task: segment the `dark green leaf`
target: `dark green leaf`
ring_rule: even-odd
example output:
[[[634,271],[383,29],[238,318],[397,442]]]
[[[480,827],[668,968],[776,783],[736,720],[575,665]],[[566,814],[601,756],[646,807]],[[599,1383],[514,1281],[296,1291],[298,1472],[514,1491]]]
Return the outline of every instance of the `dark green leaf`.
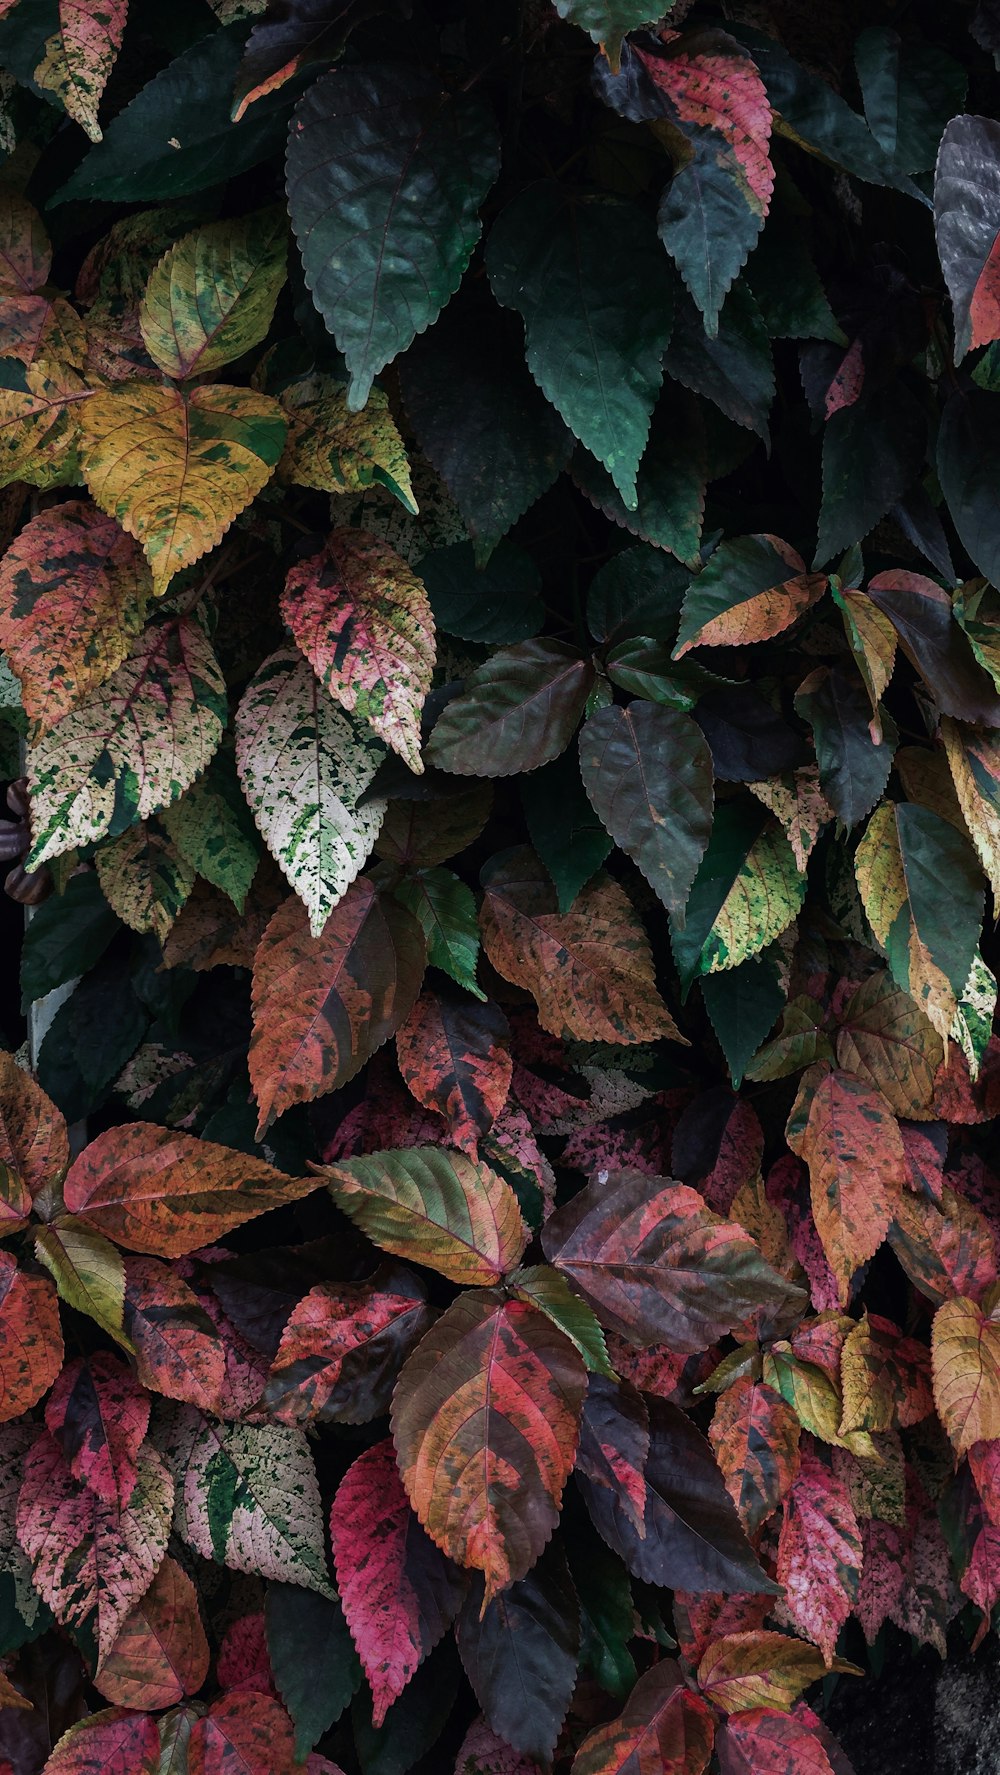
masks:
[[[612,644],[630,635],[651,635],[663,640],[673,636],[689,574],[678,564],[665,558],[662,552],[648,546],[624,548],[600,568],[591,582],[587,596],[587,620],[593,638],[600,644]]]
[[[976,566],[993,585],[1000,583],[1000,527],[996,520],[996,489],[1000,481],[1000,402],[982,390],[956,390],[945,408],[938,433],[937,471],[947,505],[962,545]]]
[[[579,1532],[571,1539],[569,1547],[570,1568],[579,1598],[581,1621],[581,1665],[614,1699],[623,1699],[635,1684],[638,1672],[628,1644],[635,1634],[635,1612],[628,1575],[621,1561],[590,1531],[586,1538]]]
[[[858,672],[837,664],[833,668],[820,667],[804,681],[795,697],[795,709],[812,727],[822,790],[831,807],[848,829],[859,823],[870,811],[885,790],[895,748],[895,730],[890,717],[883,716],[881,742],[876,745],[871,736],[872,711],[867,692]]]
[[[352,1706],[352,1722],[355,1746],[363,1775],[405,1775],[436,1742],[455,1703],[461,1674],[453,1643],[450,1638],[441,1644],[420,1667],[399,1698],[388,1711],[382,1727],[372,1726],[370,1697],[362,1691]]]
[[[584,790],[577,757],[571,750],[525,778],[519,786],[530,839],[555,884],[560,914],[569,910],[579,891],[604,863],[613,843],[594,811]]]
[[[477,568],[472,544],[458,543],[421,557],[419,572],[429,596],[437,628],[466,641],[490,644],[519,642],[536,635],[544,622],[544,609],[539,596],[541,578],[531,558],[511,543],[499,543],[484,567]]]
[[[864,538],[906,492],[916,478],[923,461],[926,441],[926,420],[920,404],[900,380],[863,393],[858,400],[835,411],[825,425],[823,444],[823,491],[815,565],[824,565],[848,546]]]
[[[541,637],[496,652],[467,679],[463,694],[449,703],[435,725],[424,753],[428,764],[462,775],[505,776],[535,769],[558,756],[570,741],[581,717],[593,683],[593,665],[566,643]]]
[[[781,209],[771,215],[746,271],[746,280],[758,305],[766,331],[772,339],[820,339],[846,346],[848,342],[834,315],[805,238],[801,219]]]
[[[629,510],[604,468],[585,451],[578,448],[573,457],[571,475],[582,492],[604,515],[649,543],[666,550],[690,567],[695,565],[699,557],[706,489],[706,458],[701,417],[694,403],[687,400],[675,385],[667,385],[659,399],[636,481],[637,506]]]
[[[716,812],[709,844],[699,867],[686,907],[684,926],[672,925],[672,950],[685,993],[699,971],[701,951],[722,906],[765,823],[763,808],[748,799],[721,803]]]
[[[727,418],[768,440],[768,418],[776,387],[770,343],[761,315],[747,282],[741,278],[732,288],[721,315],[718,336],[707,337],[699,313],[689,298],[679,305],[676,323],[664,366],[683,385],[713,402]]]
[[[878,143],[900,174],[915,174],[933,168],[944,126],[964,104],[967,82],[965,71],[940,47],[911,36],[904,39],[888,25],[872,25],[861,33],[855,47],[855,59],[867,122]]]
[[[70,1121],[81,1120],[105,1102],[113,1083],[142,1040],[149,1023],[148,1014],[135,995],[117,957],[105,956],[74,988],[66,1002],[59,1007],[41,1045],[37,1070],[39,1082]]]
[[[331,1600],[296,1585],[271,1582],[267,1587],[265,1614],[268,1651],[277,1689],[294,1724],[296,1757],[304,1759],[344,1711],[362,1682],[361,1668],[339,1600]]]
[[[773,1027],[785,1004],[785,992],[775,954],[768,950],[731,971],[701,977],[700,986],[707,1013],[726,1060],[734,1089],[739,1087],[750,1061]]]
[[[63,895],[51,897],[35,910],[24,936],[21,964],[21,989],[25,1004],[38,1000],[58,986],[86,972],[98,960],[122,925],[105,900],[95,871],[89,870],[70,877]]]

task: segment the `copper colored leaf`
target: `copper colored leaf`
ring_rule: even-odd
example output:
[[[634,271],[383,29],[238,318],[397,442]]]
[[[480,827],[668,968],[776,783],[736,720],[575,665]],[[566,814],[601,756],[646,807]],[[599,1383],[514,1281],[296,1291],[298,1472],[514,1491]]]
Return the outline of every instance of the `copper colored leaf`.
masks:
[[[37,1403],[58,1375],[63,1362],[63,1344],[56,1293],[48,1277],[25,1274],[8,1251],[0,1250],[0,1423],[18,1417]]]
[[[45,1405],[45,1425],[60,1446],[75,1479],[87,1485],[105,1504],[127,1506],[136,1482],[138,1455],[149,1425],[151,1399],[119,1358],[98,1350],[88,1357],[74,1359],[63,1369]]]
[[[219,1334],[192,1289],[171,1267],[153,1258],[130,1256],[125,1261],[124,1325],[134,1348],[137,1376],[146,1387],[169,1398],[184,1401],[214,1412],[219,1410],[225,1373],[225,1355]]]
[[[149,1714],[132,1712],[117,1706],[84,1716],[61,1736],[45,1764],[44,1775],[161,1775],[160,1740],[156,1722]]]
[[[583,714],[594,680],[594,666],[567,642],[540,637],[498,650],[466,679],[462,694],[451,701],[438,718],[426,748],[426,763],[465,776],[500,777],[535,770],[564,752]]]
[[[583,1413],[576,1467],[592,1484],[605,1487],[614,1493],[640,1538],[645,1535],[646,1488],[645,1467],[650,1445],[649,1416],[641,1394],[627,1383],[620,1384],[601,1374],[591,1374]]]
[[[726,1389],[719,1397],[708,1436],[730,1493],[747,1533],[753,1534],[772,1515],[790,1488],[798,1469],[800,1428],[798,1416],[777,1392],[747,1376]]]
[[[785,1591],[785,1605],[797,1629],[821,1648],[828,1667],[833,1660],[838,1636],[857,1598],[862,1562],[861,1536],[847,1486],[814,1453],[803,1451],[798,1475],[787,1498],[778,1546],[777,1576]]]
[[[842,1763],[836,1771],[819,1739],[796,1717],[764,1707],[758,1707],[737,1715],[728,1720],[719,1732],[716,1745],[721,1775],[849,1775]]]
[[[70,117],[80,124],[92,142],[102,140],[98,109],[104,89],[120,48],[128,14],[129,0],[103,0],[99,9],[86,0],[59,0],[57,30],[46,40],[44,56],[32,75],[38,86],[55,94]]]
[[[532,1566],[554,1529],[564,1486],[574,1461],[587,1372],[575,1348],[541,1312],[496,1290],[475,1290],[461,1295],[416,1348],[400,1375],[393,1403],[392,1424],[400,1470],[411,1504],[433,1540],[459,1564],[483,1571],[487,1601]]]
[[[695,1353],[759,1313],[777,1313],[802,1301],[801,1291],[773,1270],[742,1226],[713,1214],[697,1191],[671,1180],[628,1169],[600,1175],[547,1221],[541,1237],[546,1256],[587,1300],[604,1324],[640,1347],[664,1341],[676,1350]]]
[[[723,542],[688,585],[674,655],[678,660],[695,647],[741,645],[773,638],[790,626],[824,594],[827,582],[825,574],[807,572],[804,562],[795,550],[775,536],[761,534]]]
[[[277,400],[243,387],[199,385],[187,390],[171,385],[135,381],[100,391],[82,405],[82,463],[87,484],[96,503],[141,544],[152,572],[154,593],[161,596],[174,576],[216,546],[234,520],[268,482],[283,452],[286,424]]]
[[[158,262],[147,283],[140,310],[140,326],[147,351],[157,367],[175,380],[210,372],[243,355],[266,336],[286,273],[287,224],[283,211],[277,206],[242,218],[210,223],[184,236]]]
[[[295,1775],[294,1735],[291,1722],[283,1707],[272,1697],[251,1692],[232,1692],[214,1701],[206,1714],[196,1720],[192,1728],[188,1750],[187,1775]]]
[[[19,1178],[31,1196],[46,1204],[58,1191],[69,1165],[69,1146],[66,1124],[62,1114],[29,1073],[19,1066],[11,1053],[4,1051],[0,1053],[0,1162]],[[26,1215],[31,1206],[22,1200],[21,1208]]]
[[[1000,1437],[1000,1322],[970,1298],[960,1296],[944,1302],[936,1312],[932,1328],[932,1357],[934,1396],[938,1414],[953,1444],[957,1458],[978,1441]]]
[[[72,1167],[65,1186],[66,1207],[127,1249],[162,1256],[179,1256],[209,1243],[252,1218],[309,1193],[316,1186],[312,1178],[291,1178],[257,1159],[188,1134],[141,1123],[107,1130],[88,1145]]]
[[[501,1176],[463,1154],[426,1146],[352,1158],[324,1173],[335,1201],[376,1245],[396,1255],[427,1265],[458,1284],[487,1286],[498,1281],[521,1260],[528,1237],[513,1190]]]
[[[21,681],[25,711],[30,718],[49,728],[122,664],[142,623],[150,588],[150,575],[137,545],[114,522],[88,503],[70,501],[35,515],[14,540],[0,563],[0,641]]]
[[[358,1284],[326,1283],[315,1285],[293,1309],[283,1329],[266,1388],[265,1401],[273,1417],[291,1426],[320,1422],[363,1423],[381,1415],[388,1409],[392,1388],[404,1358],[433,1321],[419,1279],[399,1266],[383,1266],[370,1281]]]
[[[350,712],[362,719],[417,772],[422,772],[420,718],[435,663],[434,620],[422,580],[399,554],[378,538],[360,529],[337,529],[330,533],[321,552],[292,567],[287,577],[280,612],[325,690]]]
[[[838,1066],[878,1090],[896,1114],[911,1119],[923,1119],[929,1112],[936,1072],[944,1056],[942,1039],[908,994],[897,987],[888,972],[873,973],[854,993],[846,1007],[837,1037]]]
[[[513,1069],[507,1020],[494,1003],[475,1004],[456,996],[425,990],[396,1036],[397,1057],[402,1075],[417,1102],[443,1115],[455,1145],[475,1158],[480,1136],[488,1133],[507,1099]]]
[[[160,1710],[171,1706],[201,1689],[209,1668],[209,1648],[200,1616],[197,1593],[191,1579],[173,1559],[166,1556],[144,1597],[125,1619],[95,1682],[105,1699],[125,1708]]]
[[[558,914],[555,888],[533,852],[524,847],[495,858],[484,871],[485,893],[479,917],[483,942],[489,960],[502,976],[529,991],[536,1000],[541,1027],[557,1036],[622,1044],[653,1040],[661,1036],[682,1040],[655,987],[651,951],[645,931],[624,890],[602,871],[579,892],[569,913]]]
[[[889,1233],[890,1244],[912,1283],[937,1306],[957,1294],[978,1296],[998,1278],[994,1238],[987,1220],[977,1207],[946,1185],[940,1192],[940,1204],[907,1189],[897,1200]]]
[[[665,1658],[640,1677],[620,1717],[588,1734],[574,1759],[571,1775],[641,1775],[648,1769],[660,1775],[703,1775],[711,1754],[715,1726],[708,1705],[685,1685],[678,1665]]]
[[[175,1493],[172,1478],[156,1451],[147,1445],[140,1455],[136,1482],[127,1507],[104,1504],[89,1487],[77,1484],[55,1438],[45,1433],[26,1456],[17,1514],[18,1538],[32,1561],[34,1584],[62,1625],[74,1629],[92,1623],[101,1663],[113,1645],[125,1618],[147,1590],[165,1554]]]
[[[330,1529],[338,1587],[348,1624],[373,1694],[373,1723],[380,1727],[388,1710],[455,1617],[462,1599],[464,1580],[424,1532],[411,1508],[399,1476],[392,1441],[383,1441],[358,1456],[341,1482],[331,1509]]]
[[[848,1301],[854,1272],[876,1252],[885,1237],[905,1181],[905,1162],[898,1124],[881,1097],[866,1084],[844,1072],[815,1067],[805,1075],[785,1133],[792,1150],[808,1164],[813,1215],[827,1257],[837,1281],[841,1305]]]
[[[310,937],[305,909],[292,897],[279,907],[268,925],[254,960],[252,1003],[255,1018],[249,1057],[250,1076],[260,1113],[259,1133],[294,1103],[306,1102],[344,1085],[403,1022],[419,993],[425,965],[424,936],[414,917],[395,901],[379,895],[367,877],[354,882],[332,913],[321,938]]]

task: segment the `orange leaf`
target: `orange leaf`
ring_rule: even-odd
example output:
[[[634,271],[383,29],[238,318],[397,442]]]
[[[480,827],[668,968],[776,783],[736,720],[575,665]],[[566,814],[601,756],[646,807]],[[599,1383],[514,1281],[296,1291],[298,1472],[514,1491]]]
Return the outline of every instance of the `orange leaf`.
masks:
[[[572,1764],[572,1775],[641,1775],[647,1770],[654,1775],[701,1775],[709,1762],[714,1734],[712,1716],[704,1700],[685,1686],[678,1665],[666,1658],[646,1672],[634,1688],[620,1717],[588,1734]]]
[[[847,1303],[855,1270],[875,1254],[885,1237],[905,1181],[905,1160],[898,1126],[881,1095],[845,1072],[814,1067],[805,1074],[785,1132],[790,1146],[809,1166],[812,1208],[816,1227],[837,1283],[841,1304]]]
[[[0,1423],[18,1417],[38,1402],[59,1374],[63,1360],[63,1344],[56,1291],[47,1277],[29,1275],[19,1269],[14,1257],[0,1250]]]
[[[202,1686],[209,1667],[209,1648],[200,1617],[197,1593],[190,1578],[172,1558],[166,1557],[141,1602],[127,1615],[94,1683],[107,1700],[123,1707],[157,1710],[172,1706]]]

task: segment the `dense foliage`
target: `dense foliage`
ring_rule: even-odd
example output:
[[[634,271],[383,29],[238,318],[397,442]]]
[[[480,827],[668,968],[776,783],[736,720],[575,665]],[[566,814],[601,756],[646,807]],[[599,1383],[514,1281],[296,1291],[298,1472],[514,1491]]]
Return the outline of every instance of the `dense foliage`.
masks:
[[[10,805],[8,894],[30,908],[19,981],[34,1043],[11,1007],[0,1064],[0,1763],[1,1775],[525,1775],[554,1763],[559,1775],[846,1775],[848,1763],[820,1716],[822,1678],[855,1685],[892,1645],[978,1643],[1000,1602],[1000,1175],[989,1162],[1000,1087],[992,897],[1000,895],[1000,130],[1000,12],[995,3],[807,6],[583,0],[0,0],[0,740]]]

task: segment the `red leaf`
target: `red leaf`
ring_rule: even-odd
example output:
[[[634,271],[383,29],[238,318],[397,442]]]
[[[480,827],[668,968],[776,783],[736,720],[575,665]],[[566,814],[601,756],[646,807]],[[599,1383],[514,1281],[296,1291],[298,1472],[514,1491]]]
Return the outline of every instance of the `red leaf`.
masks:
[[[716,1746],[721,1775],[836,1775],[822,1743],[797,1717],[766,1708],[757,1708],[730,1718],[719,1732]]]
[[[898,1124],[881,1095],[845,1072],[812,1068],[805,1075],[786,1130],[789,1145],[809,1166],[812,1205],[815,1223],[838,1284],[841,1305],[847,1303],[855,1270],[876,1252],[885,1237],[905,1181],[905,1164]]]
[[[53,1201],[69,1167],[69,1147],[66,1123],[61,1113],[31,1077],[19,1067],[10,1052],[0,1052],[0,1162],[11,1170],[34,1199],[44,1191],[43,1203]],[[31,1205],[11,1198],[20,1218],[28,1214]],[[4,1225],[3,1231],[15,1230]]]
[[[693,1593],[678,1589],[674,1594],[674,1628],[682,1655],[690,1665],[697,1666],[703,1656],[718,1639],[732,1634],[751,1633],[760,1630],[774,1605],[772,1596],[756,1594]]]
[[[364,1423],[388,1410],[392,1387],[404,1358],[431,1323],[432,1315],[419,1279],[400,1266],[383,1266],[369,1282],[358,1285],[326,1283],[315,1286],[295,1307],[284,1328],[266,1388],[265,1401],[272,1416],[289,1425],[331,1421],[346,1423]]]
[[[339,1487],[331,1510],[330,1527],[337,1581],[345,1616],[372,1691],[374,1726],[382,1726],[386,1713],[456,1616],[465,1587],[462,1576],[427,1536],[414,1515],[399,1476],[392,1442],[387,1440],[366,1451],[352,1464]]]
[[[895,1254],[912,1283],[937,1306],[958,1294],[978,1298],[998,1279],[993,1235],[984,1216],[970,1203],[946,1185],[942,1188],[940,1204],[905,1190],[896,1204],[888,1238]]]
[[[188,1750],[188,1775],[295,1775],[293,1727],[283,1707],[271,1697],[249,1691],[229,1692],[211,1705],[208,1714],[196,1721],[191,1732]]]
[[[227,1630],[219,1648],[216,1665],[216,1675],[220,1688],[227,1692],[246,1691],[277,1697],[267,1641],[266,1622],[263,1610],[237,1617]]]
[[[829,1665],[833,1659],[838,1635],[857,1598],[862,1560],[861,1536],[847,1485],[830,1472],[811,1450],[803,1449],[799,1473],[786,1500],[777,1556],[777,1578],[785,1588],[787,1609],[798,1630],[820,1647]]]
[[[20,1270],[10,1253],[0,1250],[0,1422],[16,1418],[36,1404],[59,1374],[64,1354],[56,1291],[47,1277],[28,1275]]]
[[[440,1113],[447,1121],[454,1144],[475,1158],[479,1137],[490,1129],[508,1097],[512,1072],[507,1020],[497,1005],[475,1003],[455,995],[424,991],[396,1036],[398,1061],[404,1080],[419,1103]]]
[[[527,1572],[550,1537],[557,1519],[562,1492],[574,1461],[581,1408],[586,1389],[586,1371],[576,1349],[541,1312],[496,1290],[473,1290],[460,1296],[420,1343],[403,1368],[394,1394],[392,1419],[399,1466],[412,1506],[433,1540],[458,1563],[484,1571],[487,1599]]]
[[[155,1259],[130,1256],[125,1259],[125,1292],[124,1325],[135,1352],[138,1378],[145,1386],[171,1399],[190,1403],[219,1415],[226,1376],[226,1353],[213,1323],[198,1298],[172,1267]]]
[[[771,132],[771,109],[762,77],[750,57],[741,53],[738,44],[720,33],[711,43],[715,52],[699,46],[699,38],[692,39],[689,47],[676,32],[665,30],[660,37],[668,53],[656,53],[637,47],[635,53],[659,89],[669,98],[681,122],[719,133],[728,145],[741,172],[740,184],[745,184],[745,199],[762,217],[766,215],[775,178],[768,151]]]
[[[288,898],[273,915],[255,956],[253,979],[254,1026],[249,1055],[251,1081],[260,1110],[258,1139],[271,1121],[297,1102],[307,1102],[346,1083],[406,1018],[419,992],[425,965],[425,940],[416,919],[394,900],[378,895],[369,877],[355,879],[332,912],[320,938],[310,937],[307,913],[297,897]]]
[[[702,1775],[711,1754],[714,1732],[712,1714],[703,1699],[686,1687],[678,1665],[666,1658],[646,1672],[634,1688],[619,1719],[588,1734],[574,1760],[571,1775],[643,1775],[646,1769],[659,1775]]]
[[[137,1385],[130,1370],[113,1355],[99,1351],[86,1358],[79,1358],[67,1364],[53,1387],[45,1408],[45,1424],[60,1446],[75,1478],[86,1485],[106,1504],[127,1505],[135,1485],[137,1458],[148,1428],[151,1402],[144,1388]]]
[[[156,1722],[148,1714],[128,1712],[116,1706],[85,1717],[63,1734],[45,1765],[44,1775],[157,1775],[160,1768],[160,1740]]]
[[[771,1516],[788,1491],[798,1470],[800,1425],[795,1412],[776,1391],[746,1376],[720,1394],[708,1436],[745,1530],[751,1535]]]
[[[676,1350],[696,1353],[758,1312],[776,1313],[805,1303],[801,1292],[772,1269],[743,1227],[712,1214],[695,1190],[666,1178],[651,1179],[640,1172],[625,1171],[595,1180],[548,1220],[541,1239],[547,1258],[565,1274],[605,1324],[638,1346],[664,1341]]]
[[[862,1524],[863,1561],[860,1582],[854,1612],[863,1629],[868,1644],[872,1645],[886,1620],[895,1618],[902,1601],[906,1578],[910,1537],[907,1529],[872,1518]]]
[[[171,1706],[200,1690],[209,1670],[209,1650],[200,1615],[197,1592],[189,1577],[171,1557],[164,1558],[146,1595],[127,1616],[94,1682],[105,1699],[123,1707],[157,1710]]]

